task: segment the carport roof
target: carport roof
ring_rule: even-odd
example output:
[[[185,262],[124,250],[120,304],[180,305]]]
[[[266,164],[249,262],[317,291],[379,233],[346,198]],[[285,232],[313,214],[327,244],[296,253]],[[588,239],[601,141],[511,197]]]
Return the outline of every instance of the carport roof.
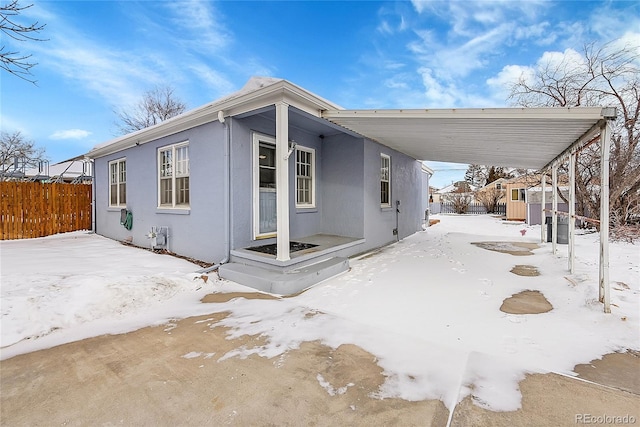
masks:
[[[615,117],[615,108],[587,107],[571,108],[519,108],[388,110],[322,110],[322,117],[336,124],[417,159],[461,163],[483,164],[541,170],[576,145],[583,144],[590,137],[598,133],[604,120]]]

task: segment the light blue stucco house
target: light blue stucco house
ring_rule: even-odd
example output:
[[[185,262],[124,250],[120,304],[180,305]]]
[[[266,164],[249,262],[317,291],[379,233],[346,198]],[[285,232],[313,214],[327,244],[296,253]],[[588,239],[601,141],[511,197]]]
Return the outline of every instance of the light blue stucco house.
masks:
[[[165,248],[174,253],[219,265],[220,276],[260,290],[281,294],[291,294],[348,269],[348,258],[391,243],[422,230],[428,205],[428,182],[431,171],[416,159],[323,118],[322,111],[342,109],[338,106],[285,80],[270,78],[252,78],[240,91],[151,127],[109,141],[94,148],[86,156],[94,161],[95,233],[143,247]]]

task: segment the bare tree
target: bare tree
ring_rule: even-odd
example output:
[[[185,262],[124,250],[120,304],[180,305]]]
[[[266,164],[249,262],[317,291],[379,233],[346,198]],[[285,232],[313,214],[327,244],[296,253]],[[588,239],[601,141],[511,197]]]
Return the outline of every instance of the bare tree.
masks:
[[[41,161],[46,160],[45,150],[41,147],[36,147],[34,142],[25,138],[19,131],[11,133],[5,132],[1,132],[0,137],[0,173],[4,174],[6,172],[19,168],[23,169],[37,166]]]
[[[468,208],[472,201],[472,196],[468,193],[449,193],[442,196],[445,202],[453,204],[451,205],[455,213],[460,214],[464,214],[467,212]]]
[[[472,202],[472,191],[470,185],[465,181],[459,181],[454,184],[455,189],[451,192],[442,195],[442,199],[446,202],[452,204],[452,207],[455,213],[461,214],[465,214],[467,211],[469,206]]]
[[[46,41],[34,35],[45,29],[45,25],[37,22],[27,25],[17,22],[16,17],[34,5],[20,6],[18,0],[13,0],[5,5],[0,6],[0,30],[10,38],[19,42],[32,41]],[[12,74],[32,83],[36,81],[28,77],[32,75],[31,68],[38,64],[31,60],[32,54],[25,55],[16,50],[8,49],[3,43],[0,49],[0,67]]]
[[[516,104],[529,107],[550,106],[572,107],[583,106],[617,106],[618,117],[613,126],[610,161],[610,200],[612,227],[625,224],[632,220],[631,215],[637,203],[640,187],[640,157],[638,144],[640,136],[640,46],[631,44],[621,45],[618,40],[598,46],[594,43],[586,45],[581,53],[566,51],[562,56],[550,56],[545,63],[538,64],[531,76],[522,76],[511,88],[510,99]],[[576,184],[578,199],[584,202],[584,214],[595,216],[599,213],[600,193],[600,151],[597,144],[592,144],[578,154]]]
[[[523,170],[509,169],[502,167],[490,166],[484,165],[470,164],[465,174],[465,180],[474,186],[481,187],[491,183],[500,178],[511,178],[523,174]]]
[[[119,121],[117,124],[120,134],[127,134],[159,123],[182,113],[186,110],[186,104],[175,97],[173,88],[169,86],[158,86],[145,92],[137,105],[130,111],[123,110],[117,113]]]
[[[485,208],[488,213],[495,213],[499,202],[505,195],[505,190],[499,189],[496,187],[491,187],[489,188],[480,189],[476,193],[476,200],[482,204]]]

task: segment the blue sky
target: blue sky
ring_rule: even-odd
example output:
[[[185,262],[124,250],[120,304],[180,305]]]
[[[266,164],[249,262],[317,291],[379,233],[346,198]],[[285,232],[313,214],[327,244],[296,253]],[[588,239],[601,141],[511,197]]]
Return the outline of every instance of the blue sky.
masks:
[[[640,1],[543,1],[539,0],[443,1],[407,1],[389,2],[367,1],[161,1],[28,1],[21,4],[35,4],[22,15],[24,22],[38,21],[47,25],[41,36],[49,41],[17,44],[4,37],[1,43],[30,55],[39,64],[32,69],[37,86],[1,71],[0,78],[1,89],[0,126],[4,132],[19,131],[45,149],[52,163],[85,153],[95,145],[117,136],[115,111],[135,104],[146,90],[165,83],[175,88],[176,95],[191,109],[240,89],[251,76],[271,76],[286,79],[346,108],[456,108],[508,106],[506,83],[534,65],[546,54],[566,55],[590,42],[604,42],[622,38],[640,46]],[[463,176],[467,165],[432,163],[436,173],[431,182],[439,187]]]

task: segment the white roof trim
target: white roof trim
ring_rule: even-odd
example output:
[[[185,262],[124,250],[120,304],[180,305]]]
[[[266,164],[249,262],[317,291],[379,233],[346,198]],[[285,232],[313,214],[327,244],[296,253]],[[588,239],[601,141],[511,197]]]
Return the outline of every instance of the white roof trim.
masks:
[[[431,176],[435,175],[434,174],[434,170],[427,166],[426,164],[422,163],[421,166],[423,172],[427,173]]]
[[[243,89],[228,96],[194,109],[150,127],[116,138],[94,147],[86,156],[90,158],[97,158],[183,131],[200,125],[219,120],[220,116],[224,118],[245,113],[269,106],[281,101],[317,117],[321,117],[321,112],[328,109],[335,110],[341,107],[285,80],[265,79],[262,85],[250,85],[253,79]]]

